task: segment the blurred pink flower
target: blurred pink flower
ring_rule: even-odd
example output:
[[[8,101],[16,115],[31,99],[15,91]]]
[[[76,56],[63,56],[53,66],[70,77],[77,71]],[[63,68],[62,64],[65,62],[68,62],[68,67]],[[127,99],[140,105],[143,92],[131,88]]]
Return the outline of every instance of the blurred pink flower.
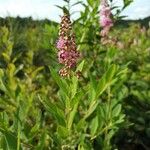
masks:
[[[111,10],[109,6],[105,4],[102,3],[101,6],[100,16],[105,16],[109,17],[111,14]]]
[[[110,28],[110,26],[108,26],[104,28],[100,31],[102,32],[100,33],[102,37],[104,37],[108,35]]]
[[[104,27],[109,27],[113,26],[113,22],[111,18],[105,16],[101,16],[100,23],[101,26]]]
[[[101,2],[101,4],[100,8],[101,6],[100,13],[100,26],[103,28],[101,32],[101,36],[106,36],[108,33],[110,29],[113,25],[113,21],[111,17],[111,10],[107,2],[107,0],[102,0]]]

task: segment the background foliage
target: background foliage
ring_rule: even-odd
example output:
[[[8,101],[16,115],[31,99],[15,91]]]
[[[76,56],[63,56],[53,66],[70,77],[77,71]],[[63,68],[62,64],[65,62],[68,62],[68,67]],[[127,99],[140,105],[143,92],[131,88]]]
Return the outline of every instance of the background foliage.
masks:
[[[80,18],[72,23],[75,31],[78,48],[83,55],[76,70],[82,72],[79,79],[75,76],[66,79],[59,76],[58,71],[60,67],[57,60],[57,52],[55,45],[57,39],[59,26],[57,23],[47,20],[35,21],[30,18],[15,18],[9,17],[0,19],[0,108],[0,148],[4,150],[10,150],[33,149],[41,150],[52,149],[65,150],[76,149],[81,150],[102,149],[106,150],[113,149],[123,150],[127,149],[135,150],[139,149],[150,150],[150,61],[150,40],[149,18],[137,21],[128,21],[116,20],[115,24],[110,33],[111,37],[115,38],[115,42],[108,45],[103,45],[100,43],[99,10],[99,1],[87,0],[87,3],[80,2],[73,5],[83,4],[85,10],[80,12]],[[126,1],[123,9],[129,5],[131,1]],[[118,10],[115,17],[119,19],[118,15],[122,10]],[[71,6],[68,5],[69,0],[65,0],[71,12]]]

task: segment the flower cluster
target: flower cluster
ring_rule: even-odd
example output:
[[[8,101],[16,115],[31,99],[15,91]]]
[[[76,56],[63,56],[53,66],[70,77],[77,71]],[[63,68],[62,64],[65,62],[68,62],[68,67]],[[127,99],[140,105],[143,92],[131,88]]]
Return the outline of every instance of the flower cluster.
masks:
[[[111,9],[108,4],[107,1],[108,0],[102,0],[101,2],[100,17],[100,24],[102,28],[103,28],[101,32],[101,36],[103,37],[107,36],[110,29],[113,25],[113,21],[111,17]]]
[[[79,53],[77,50],[76,44],[75,41],[75,36],[73,32],[72,31],[72,27],[70,19],[70,16],[66,14],[63,15],[65,16],[62,16],[60,25],[59,38],[56,46],[58,50],[58,57],[59,63],[63,64],[65,66],[59,72],[61,76],[68,76],[70,71],[70,69],[75,67],[80,54]]]

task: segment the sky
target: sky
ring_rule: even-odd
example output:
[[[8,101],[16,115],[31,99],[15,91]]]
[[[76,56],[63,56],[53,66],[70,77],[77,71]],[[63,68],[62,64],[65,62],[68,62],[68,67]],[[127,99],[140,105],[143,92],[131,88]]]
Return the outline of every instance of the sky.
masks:
[[[35,19],[43,19],[45,18],[56,21],[60,22],[60,16],[62,13],[60,9],[55,6],[56,5],[58,5],[63,6],[64,4],[63,0],[0,0],[0,17],[11,16],[15,16],[26,17],[31,16]],[[150,16],[150,0],[134,0],[134,2],[127,8],[126,8],[122,14],[128,16],[127,19],[141,19],[145,17]],[[113,0],[115,5],[122,7],[122,0]],[[82,6],[78,5],[73,8],[73,10],[78,11],[82,10],[83,9]],[[77,2],[77,0],[70,0],[73,2]],[[74,18],[78,17],[78,15],[77,13],[74,17]],[[86,0],[82,0],[84,1]]]

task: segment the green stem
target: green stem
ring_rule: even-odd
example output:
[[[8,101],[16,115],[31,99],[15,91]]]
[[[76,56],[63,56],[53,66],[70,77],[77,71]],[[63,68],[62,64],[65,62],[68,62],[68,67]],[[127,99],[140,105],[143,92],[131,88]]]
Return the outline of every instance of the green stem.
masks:
[[[66,109],[65,107],[66,113],[65,111],[66,115],[66,119],[67,123],[66,125],[68,126],[66,126],[69,130],[69,118],[71,110],[71,102],[70,104],[71,100],[71,91],[70,91],[67,96],[68,96],[66,99]],[[71,87],[71,77],[68,77],[68,83],[70,89]]]
[[[109,85],[108,90],[108,119],[110,122],[111,114],[111,87]]]
[[[108,104],[108,109],[106,110],[108,110],[107,114],[106,123],[106,127],[109,127],[110,126],[111,114],[111,89],[109,85],[108,90],[108,102],[107,100]],[[105,132],[104,145],[104,149],[106,150],[110,150],[110,140],[108,134],[108,132],[109,128],[106,128]]]
[[[18,128],[17,143],[17,150],[20,150],[20,124]]]

